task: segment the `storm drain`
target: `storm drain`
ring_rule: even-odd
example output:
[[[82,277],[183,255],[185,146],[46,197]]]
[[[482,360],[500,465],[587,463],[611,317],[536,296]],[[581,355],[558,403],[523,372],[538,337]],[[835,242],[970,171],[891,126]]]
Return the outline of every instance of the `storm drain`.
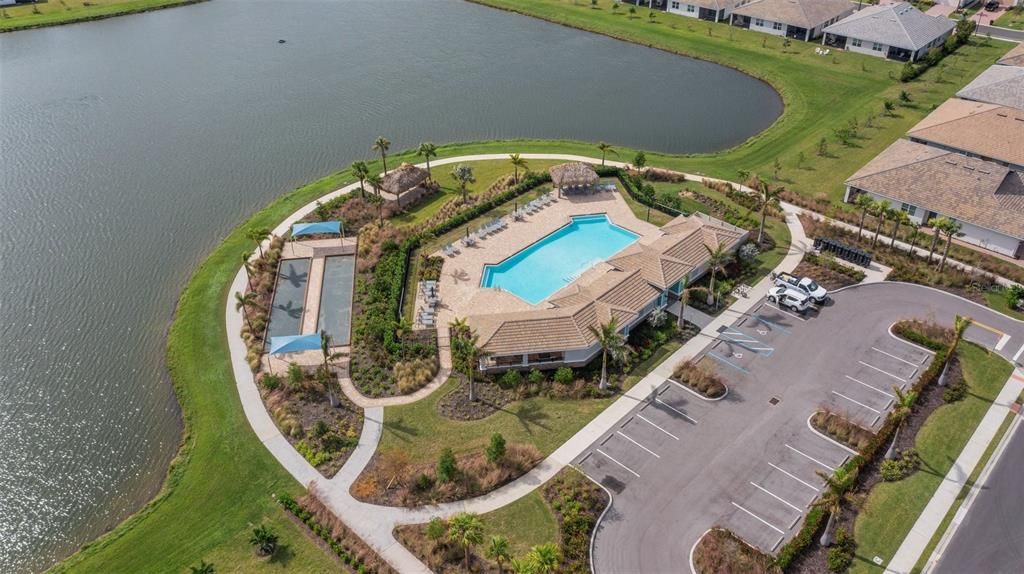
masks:
[[[780,401],[780,399],[776,397],[772,397],[768,402],[772,405],[777,405]]]

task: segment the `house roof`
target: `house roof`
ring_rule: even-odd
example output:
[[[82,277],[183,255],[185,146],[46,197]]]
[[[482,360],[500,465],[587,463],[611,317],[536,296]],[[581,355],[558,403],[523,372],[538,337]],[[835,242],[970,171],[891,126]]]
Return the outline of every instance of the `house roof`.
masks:
[[[1024,43],[1019,43],[1010,51],[997,61],[997,64],[1008,66],[1013,66],[1024,67]]]
[[[549,170],[553,182],[556,187],[560,188],[571,186],[592,185],[597,182],[599,178],[593,167],[586,163],[582,162],[572,162],[553,166]]]
[[[946,101],[908,132],[910,138],[944,146],[971,154],[1017,165],[1024,165],[1024,110],[954,98]]]
[[[730,10],[736,7],[741,0],[687,0],[687,3],[712,10]]]
[[[988,68],[956,94],[960,98],[1012,107],[1019,109],[1024,109],[1024,67],[995,65]]]
[[[902,2],[897,4],[869,6],[824,29],[825,33],[879,43],[915,51],[921,48],[954,29],[955,23],[948,18],[929,16],[921,12],[908,3]]]
[[[821,25],[835,18],[853,13],[854,8],[853,4],[847,0],[754,0],[733,10],[735,14],[778,22],[810,29]]]
[[[382,188],[386,191],[396,195],[406,192],[424,182],[428,177],[428,172],[424,169],[408,163],[404,163],[397,168],[392,170],[386,175],[383,178]]]
[[[1022,174],[996,163],[901,139],[894,143],[847,180],[847,185],[897,201],[908,203],[1016,238],[1024,239],[1024,178]]]

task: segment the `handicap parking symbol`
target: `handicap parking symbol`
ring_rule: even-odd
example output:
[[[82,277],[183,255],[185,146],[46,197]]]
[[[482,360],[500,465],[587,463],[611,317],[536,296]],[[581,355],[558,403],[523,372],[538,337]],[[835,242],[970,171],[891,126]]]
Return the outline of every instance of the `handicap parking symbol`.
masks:
[[[765,336],[767,335],[769,331],[766,329],[762,329],[764,328],[760,329],[757,329],[757,331],[761,336]]]
[[[734,358],[738,359],[742,359],[743,358],[743,354],[738,352],[733,352],[732,354]]]

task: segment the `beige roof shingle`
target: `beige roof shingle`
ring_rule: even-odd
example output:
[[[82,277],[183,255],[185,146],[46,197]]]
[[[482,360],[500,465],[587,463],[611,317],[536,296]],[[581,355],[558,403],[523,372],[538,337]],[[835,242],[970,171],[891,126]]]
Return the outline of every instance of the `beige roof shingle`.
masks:
[[[735,9],[734,13],[739,15],[768,20],[810,29],[820,26],[835,18],[840,18],[853,13],[855,6],[847,0],[754,0]]]
[[[908,133],[909,138],[952,148],[982,157],[1017,165],[1024,165],[1024,110],[956,99],[946,101]]]
[[[855,174],[845,183],[853,187],[889,198],[895,201],[904,202],[1016,238],[1024,239],[1024,183],[1021,174],[999,164],[905,140],[898,140]]]
[[[1024,67],[1024,43],[1019,43],[1010,51],[997,61],[997,64],[1008,66]]]

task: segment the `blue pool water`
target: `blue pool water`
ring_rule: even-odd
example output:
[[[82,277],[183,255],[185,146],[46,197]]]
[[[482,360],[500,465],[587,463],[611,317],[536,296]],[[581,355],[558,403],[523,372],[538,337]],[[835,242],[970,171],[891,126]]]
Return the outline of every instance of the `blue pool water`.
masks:
[[[481,283],[483,287],[499,288],[509,292],[532,304],[537,304],[576,279],[582,273],[597,263],[605,260],[637,240],[639,235],[610,222],[605,214],[572,217],[572,222],[541,239],[498,264],[485,266]]]

